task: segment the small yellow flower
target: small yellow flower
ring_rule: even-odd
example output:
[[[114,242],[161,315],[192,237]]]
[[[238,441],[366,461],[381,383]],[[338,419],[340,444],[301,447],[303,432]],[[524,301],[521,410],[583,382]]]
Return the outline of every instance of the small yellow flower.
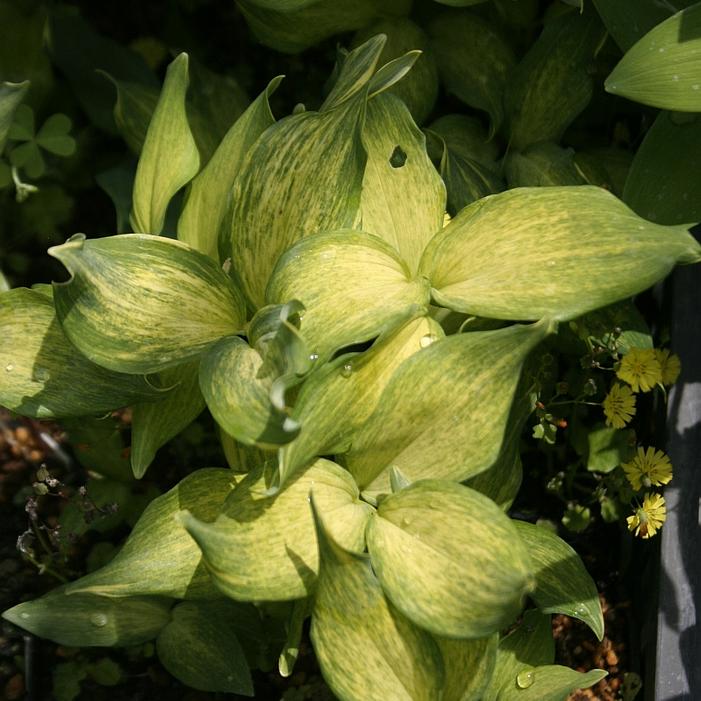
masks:
[[[672,478],[672,465],[670,459],[663,451],[657,450],[653,447],[644,448],[638,447],[636,456],[629,462],[621,464],[629,482],[636,491],[643,487],[658,486],[669,483]]]
[[[627,518],[628,529],[644,539],[647,539],[655,535],[666,519],[666,509],[664,497],[657,493],[645,494],[642,506],[636,509],[633,515]]]
[[[675,383],[679,376],[681,369],[681,363],[679,357],[675,354],[670,354],[669,349],[656,349],[655,352],[661,367],[661,380],[664,385],[671,385]]]
[[[616,371],[618,377],[629,384],[634,392],[642,391],[647,392],[654,388],[662,379],[662,369],[654,349],[644,349],[632,348],[622,359]]]
[[[626,385],[618,383],[614,383],[602,403],[604,413],[606,417],[606,424],[617,429],[623,428],[629,422],[636,412],[636,398],[631,389]]]

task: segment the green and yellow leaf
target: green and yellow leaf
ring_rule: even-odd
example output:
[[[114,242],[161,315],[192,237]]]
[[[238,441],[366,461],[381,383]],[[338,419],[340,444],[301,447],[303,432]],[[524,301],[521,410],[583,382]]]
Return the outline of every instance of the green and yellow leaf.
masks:
[[[240,332],[244,326],[245,308],[241,294],[231,280],[212,259],[182,243],[161,237],[133,234],[86,240],[83,235],[76,235],[63,245],[50,248],[49,253],[62,262],[73,276],[67,283],[54,283],[54,299],[58,317],[64,331],[73,344],[91,360],[110,369],[131,373],[157,372],[195,357],[222,337]]]
[[[383,499],[368,526],[367,537],[373,568],[386,594],[396,607],[414,623],[438,636],[454,638],[482,638],[497,632],[514,621],[523,606],[525,595],[531,592],[533,581],[528,550],[520,541],[511,521],[496,504],[481,494],[465,486],[441,480],[422,480]]]
[[[498,642],[498,634],[492,636],[470,640],[451,639],[434,637],[442,656],[445,674],[442,701],[480,701],[483,693],[492,675],[495,666]]]

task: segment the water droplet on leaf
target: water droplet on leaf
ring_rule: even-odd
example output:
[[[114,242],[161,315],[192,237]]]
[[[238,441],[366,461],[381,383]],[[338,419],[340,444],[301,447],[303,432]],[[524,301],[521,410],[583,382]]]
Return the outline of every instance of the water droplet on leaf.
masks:
[[[411,523],[411,519],[407,517],[403,517],[401,521],[401,525],[404,527],[408,527]]]
[[[437,340],[436,336],[432,334],[427,334],[420,339],[420,348],[426,348]]]
[[[14,365],[10,363],[5,366],[5,371],[8,372],[12,372],[14,368]]]
[[[341,370],[341,375],[345,378],[349,378],[352,373],[352,369],[353,371],[352,365],[349,363],[345,363],[347,364],[344,364]]]
[[[103,627],[108,623],[108,618],[106,614],[102,613],[93,613],[90,617],[90,621],[94,626],[99,627]]]
[[[535,678],[535,674],[533,670],[523,670],[517,675],[516,679],[516,683],[519,688],[524,689],[528,688],[534,684]]]
[[[319,357],[318,353],[314,353],[314,352],[310,354],[309,359],[312,362],[318,361]]]

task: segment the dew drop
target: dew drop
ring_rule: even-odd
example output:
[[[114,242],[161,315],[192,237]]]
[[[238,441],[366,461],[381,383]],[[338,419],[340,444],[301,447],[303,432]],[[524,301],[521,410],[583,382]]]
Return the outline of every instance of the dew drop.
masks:
[[[108,621],[108,617],[103,613],[93,613],[90,617],[90,621],[94,626],[99,627],[104,627]]]
[[[535,678],[535,674],[533,670],[523,670],[517,675],[516,679],[516,683],[519,688],[524,689],[528,688],[534,684]]]
[[[353,369],[351,363],[347,363],[342,366],[341,373],[342,377],[347,378],[351,376]]]
[[[401,525],[404,527],[406,527],[410,526],[411,522],[411,519],[407,517],[403,517],[401,521]]]
[[[432,334],[428,334],[423,336],[420,340],[420,348],[426,348],[432,344],[437,340],[436,336]]]
[[[577,616],[584,616],[587,612],[586,608],[583,603],[579,603],[574,606],[573,613]]]
[[[312,362],[314,362],[318,360],[319,358],[319,354],[314,352],[310,354],[309,359]]]
[[[8,372],[12,372],[14,369],[14,365],[10,363],[5,366],[5,371]]]
[[[30,618],[30,613],[24,611],[20,613],[20,618],[25,619],[25,620]]]

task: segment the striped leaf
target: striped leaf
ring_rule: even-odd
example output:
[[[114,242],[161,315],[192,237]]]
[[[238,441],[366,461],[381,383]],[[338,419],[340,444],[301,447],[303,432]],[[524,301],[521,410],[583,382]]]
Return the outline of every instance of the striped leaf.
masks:
[[[372,568],[368,556],[350,552],[337,542],[331,529],[332,517],[326,514],[326,519],[318,515],[316,521],[321,561],[321,566],[312,616],[311,637],[324,678],[339,701],[385,701],[389,699],[400,701],[438,701],[441,697],[444,673],[440,650],[431,636],[402,615],[385,596]]]
[[[157,401],[137,403],[132,408],[132,439],[130,457],[133,474],[136,479],[141,479],[156,455],[156,451],[177,435],[195,420],[205,407],[205,402],[199,387],[199,362],[195,361],[174,367],[159,374],[160,385],[169,390],[165,396]]]
[[[6,141],[8,132],[12,124],[15,111],[22,101],[29,87],[29,81],[26,80],[20,83],[0,82],[0,154],[2,154]]]
[[[238,337],[224,338],[204,355],[200,369],[200,384],[208,406],[217,422],[227,434],[245,445],[253,445],[263,448],[271,448],[287,443],[295,438],[299,432],[299,423],[289,416],[290,412],[286,402],[287,390],[299,383],[311,364],[308,350],[297,329],[303,308],[299,302],[263,307],[250,323],[248,334],[253,347]]]
[[[678,224],[701,221],[701,178],[697,177],[695,164],[701,161],[701,117],[697,115],[662,112],[656,119],[636,153],[626,181],[622,199],[636,212],[649,220],[664,224]]]
[[[180,598],[208,598],[217,594],[202,563],[201,552],[187,532],[176,523],[175,516],[182,509],[187,509],[200,521],[212,521],[219,513],[226,497],[233,487],[234,476],[229,469],[206,468],[193,472],[165,494],[154,499],[146,508],[123,547],[107,565],[68,585],[67,590],[70,599],[75,594],[93,593],[113,597],[120,597],[142,594],[150,594]]]
[[[192,181],[182,213],[178,221],[178,239],[218,260],[218,237],[229,205],[230,195],[236,177],[240,170],[246,154],[258,137],[275,122],[268,100],[283,79],[279,76],[271,81],[263,92],[231,127],[205,168]]]
[[[533,584],[530,558],[511,521],[490,499],[465,486],[441,480],[422,480],[383,499],[368,526],[367,537],[373,568],[386,594],[396,607],[414,623],[436,635],[454,638],[482,638],[499,631],[516,619]]]
[[[155,645],[161,663],[176,678],[189,687],[203,691],[232,693],[253,696],[253,684],[244,651],[234,631],[239,607],[236,603],[225,600],[202,602],[183,602],[174,607],[170,621],[159,634]]]
[[[559,142],[565,130],[588,104],[594,91],[591,70],[595,54],[605,38],[605,31],[598,18],[589,7],[587,12],[581,13],[573,9],[552,19],[546,23],[542,33],[510,76],[505,98],[510,130],[510,146],[518,150],[541,141]]]
[[[274,271],[266,293],[268,303],[275,304],[294,299],[301,301],[306,310],[302,319],[301,332],[310,350],[322,362],[327,361],[335,350],[376,337],[384,330],[398,323],[417,306],[427,305],[428,299],[425,280],[413,279],[406,265],[393,248],[379,237],[362,232],[343,230],[309,237],[298,243],[281,257]]]
[[[319,565],[319,555],[309,497],[312,490],[321,513],[329,514],[333,535],[346,547],[353,550],[363,550],[365,525],[372,507],[359,501],[357,488],[350,475],[336,464],[326,460],[319,460],[303,472],[295,476],[285,488],[271,495],[270,482],[262,467],[249,473],[227,499],[221,514],[213,523],[205,523],[186,511],[182,515],[182,522],[202,550],[210,574],[217,586],[228,596],[241,601],[288,601],[308,596],[315,583]]]
[[[398,251],[412,273],[416,271],[424,248],[435,232],[442,227],[446,198],[445,187],[427,155],[424,136],[414,123],[408,110],[398,97],[387,94],[374,97],[369,103],[363,135],[363,142],[367,151],[367,160],[361,200],[362,229],[383,238]]]
[[[465,209],[432,239],[424,254],[420,271],[431,280],[433,298],[437,303],[455,310],[487,318],[514,319],[535,319],[547,316],[559,320],[571,319],[591,310],[634,295],[666,276],[676,263],[690,263],[701,260],[701,248],[684,226],[664,227],[640,218],[614,196],[602,189],[589,186],[520,188],[486,198]]]
[[[519,536],[527,549],[535,568],[536,586],[530,596],[543,613],[562,613],[579,619],[586,623],[601,641],[603,637],[604,627],[603,616],[596,586],[577,553],[563,540],[546,528],[520,521],[513,521]]]
[[[18,288],[0,293],[0,378],[0,405],[25,416],[48,418],[83,416],[101,414],[136,402],[157,400],[163,393],[140,376],[117,373],[96,365],[77,351],[64,334],[57,319],[49,290],[49,295],[23,288]]]
[[[389,466],[395,465],[412,481],[430,477],[462,481],[489,468],[500,455],[506,423],[525,357],[547,334],[546,326],[540,324],[528,327],[514,326],[502,330],[461,334],[441,339],[403,362],[393,375],[382,394],[377,407],[366,423],[346,458],[348,466],[362,490],[387,491]]]
[[[511,687],[505,687],[499,697],[499,701],[565,701],[571,693],[579,689],[585,689],[593,686],[606,677],[608,673],[603,670],[596,669],[583,673],[567,667],[558,665],[550,665],[533,668],[533,670],[523,670],[518,674]]]
[[[677,13],[652,29],[627,52],[606,80],[605,87],[607,91],[647,105],[675,111],[701,112],[701,4],[698,3]]]
[[[426,129],[428,140],[429,152],[440,165],[440,174],[446,185],[448,210],[453,215],[472,202],[486,196],[504,190],[505,186],[497,159],[500,150],[494,141],[489,141],[485,129],[477,119],[461,115],[447,115],[438,119]]]
[[[398,17],[377,22],[361,29],[353,39],[353,44],[357,45],[378,34],[385,34],[387,40],[379,60],[381,64],[400,57],[413,50],[420,50],[421,54],[408,75],[388,91],[401,99],[407,107],[416,123],[421,124],[428,116],[432,110],[438,94],[439,83],[437,65],[427,35],[420,26],[407,17]]]
[[[220,441],[227,463],[232,471],[238,475],[249,472],[253,469],[262,465],[267,458],[267,453],[263,450],[253,446],[248,446],[238,441],[219,428],[218,432]]]
[[[467,10],[447,10],[436,16],[428,26],[442,82],[447,90],[469,106],[486,111],[490,117],[490,135],[494,134],[500,127],[504,119],[503,97],[509,75],[515,64],[515,57],[511,47],[496,25]]]
[[[410,0],[383,0],[382,4],[374,0],[303,0],[298,3],[269,0],[237,0],[238,5],[251,31],[258,40],[265,45],[286,53],[297,53],[334,35],[363,27],[377,19],[408,14],[411,4]]]
[[[73,276],[67,283],[54,283],[54,298],[58,317],[65,333],[74,345],[93,361],[110,369],[132,373],[156,372],[181,363],[196,356],[220,338],[239,332],[244,324],[244,303],[240,293],[231,280],[210,258],[181,243],[165,238],[133,234],[88,240],[82,235],[76,235],[63,245],[50,248],[49,253],[62,262]]]
[[[497,651],[495,668],[484,695],[483,701],[501,701],[507,693],[517,688],[516,677],[523,671],[525,682],[527,673],[535,667],[553,664],[555,656],[555,650],[550,617],[532,609],[525,612],[521,621],[511,632],[500,640]]]
[[[159,100],[159,93],[158,89],[150,85],[117,80],[108,74],[102,74],[114,83],[117,94],[114,110],[114,118],[117,128],[127,145],[134,154],[139,155],[145,142],[149,126]]]
[[[284,483],[289,477],[317,456],[344,453],[356,439],[359,430],[376,407],[382,392],[395,370],[404,360],[444,335],[439,325],[425,316],[420,316],[393,330],[377,341],[371,349],[361,354],[347,354],[322,367],[308,378],[300,390],[292,416],[303,428],[299,436],[279,452],[280,482]]]
[[[155,638],[169,620],[171,601],[157,597],[128,597],[116,599],[92,594],[65,595],[63,586],[38,599],[19,604],[3,612],[3,618],[40,637],[49,639],[61,645],[73,647],[116,647],[137,645]]]
[[[200,156],[188,122],[185,99],[188,85],[188,55],[182,52],[169,66],[161,93],[146,134],[135,177],[131,223],[134,231],[159,235],[162,231],[167,207],[172,197],[197,174],[200,166]]]
[[[493,673],[496,661],[498,634],[487,637],[471,640],[459,640],[435,637],[435,640],[441,652],[445,673],[442,701],[479,701]]]
[[[235,182],[232,195],[231,239],[233,265],[250,303],[256,308],[263,306],[266,285],[278,258],[301,238],[315,233],[352,226],[358,215],[366,155],[360,138],[365,115],[367,85],[382,48],[382,41],[372,41],[359,47],[346,57],[334,91],[329,97],[330,107],[320,112],[305,112],[282,119],[264,132],[249,151]]]

